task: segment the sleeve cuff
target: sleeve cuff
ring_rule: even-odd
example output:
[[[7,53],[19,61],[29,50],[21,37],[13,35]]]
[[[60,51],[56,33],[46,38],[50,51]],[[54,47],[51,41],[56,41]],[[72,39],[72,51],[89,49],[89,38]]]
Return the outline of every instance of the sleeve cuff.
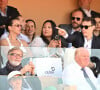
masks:
[[[66,40],[68,38],[68,34],[67,34],[63,36]]]

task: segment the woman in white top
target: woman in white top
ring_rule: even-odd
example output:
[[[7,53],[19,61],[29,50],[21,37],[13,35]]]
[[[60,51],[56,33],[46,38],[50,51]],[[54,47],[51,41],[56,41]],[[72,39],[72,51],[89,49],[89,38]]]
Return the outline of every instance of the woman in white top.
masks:
[[[31,44],[32,47],[55,47],[53,48],[57,47],[61,47],[61,40],[59,39],[58,41],[57,37],[55,41],[55,38],[57,34],[58,36],[57,32],[56,25],[54,21],[50,20],[46,20],[43,24],[41,34],[41,36],[39,37],[34,38],[33,42]]]
[[[9,32],[9,34],[7,38],[0,41],[1,42],[0,45],[3,46],[11,46],[9,47],[14,46],[28,46],[28,45],[24,40],[20,40],[16,37],[21,33],[21,24],[19,20],[20,19],[15,18],[13,19],[12,19],[8,22],[8,26],[7,29]]]
[[[42,57],[47,56],[45,57],[50,56],[54,56],[57,52],[61,51],[59,52],[63,51],[58,49],[59,47],[60,49],[61,45],[61,40],[58,35],[58,30],[56,29],[56,25],[54,21],[50,20],[46,20],[43,24],[40,38],[39,36],[37,37],[35,37],[30,46],[31,46],[33,50],[32,49],[33,55],[35,55],[37,57]],[[49,48],[42,48],[44,47],[51,47]],[[58,48],[56,50],[56,48],[57,46]]]

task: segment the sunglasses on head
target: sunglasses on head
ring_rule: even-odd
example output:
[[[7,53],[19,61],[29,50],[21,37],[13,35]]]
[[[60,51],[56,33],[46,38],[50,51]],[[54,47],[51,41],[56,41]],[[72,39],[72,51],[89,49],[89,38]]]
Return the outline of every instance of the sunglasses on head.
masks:
[[[81,25],[81,29],[85,28],[86,29],[87,29],[92,26],[94,25],[87,26],[89,25]]]
[[[75,19],[78,21],[80,21],[80,18],[78,17],[72,17],[72,20],[76,20]]]

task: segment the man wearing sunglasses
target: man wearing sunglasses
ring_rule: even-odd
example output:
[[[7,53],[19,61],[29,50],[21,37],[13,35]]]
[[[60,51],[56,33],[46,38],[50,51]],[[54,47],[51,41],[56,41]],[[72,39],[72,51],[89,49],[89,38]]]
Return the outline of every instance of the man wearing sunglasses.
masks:
[[[30,72],[31,75],[34,75],[34,66],[32,62],[30,62],[26,65],[23,67],[22,66],[21,62],[23,57],[23,53],[21,49],[17,47],[15,47],[11,49],[8,51],[7,59],[8,57],[8,62],[7,62],[5,67],[0,69],[0,75],[8,75],[11,71],[15,71],[16,70],[21,72],[21,74],[25,74],[26,72]]]
[[[66,30],[68,33],[68,34],[72,34],[76,31],[81,31],[80,25],[81,25],[83,18],[83,14],[79,9],[75,9],[74,12],[73,10],[70,16],[71,20],[71,24],[60,24],[59,27]]]
[[[90,9],[90,6],[92,2],[92,0],[78,0],[78,4],[80,8],[79,8],[83,13],[85,18],[86,17],[90,17],[94,18],[96,15],[100,15],[100,13],[94,11]]]
[[[61,24],[57,27],[59,27],[66,30],[67,31],[69,35],[75,33],[73,32],[79,31],[80,33],[81,29],[80,26],[82,22],[83,18],[83,14],[79,9],[75,9],[74,12],[73,10],[70,16],[71,20],[71,24]],[[66,39],[65,41],[62,37],[62,41],[65,47],[67,45],[66,42],[67,44]]]
[[[65,39],[69,42],[73,43],[72,44],[75,48],[82,47],[88,48],[91,49],[91,48],[94,49],[100,49],[100,38],[93,35],[93,32],[95,28],[96,23],[95,20],[89,17],[85,17],[87,18],[84,18],[81,26],[82,32],[76,32],[72,35],[68,35],[66,31],[62,29],[59,28],[59,35],[63,36],[64,37],[68,39]]]

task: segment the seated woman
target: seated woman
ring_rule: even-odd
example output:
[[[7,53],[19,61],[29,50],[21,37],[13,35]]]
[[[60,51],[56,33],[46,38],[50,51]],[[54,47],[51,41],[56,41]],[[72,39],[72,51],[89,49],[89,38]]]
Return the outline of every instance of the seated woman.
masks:
[[[95,18],[96,24],[96,28],[93,33],[94,33],[95,36],[100,36],[100,16],[96,16]]]
[[[8,23],[8,25],[7,29],[9,32],[9,34],[7,38],[0,41],[0,43],[1,41],[0,46],[9,46],[11,48],[14,46],[19,46],[23,47],[24,46],[28,46],[28,45],[24,40],[20,40],[16,37],[21,33],[21,26],[20,22],[18,18],[13,18],[15,19],[11,19]]]
[[[27,35],[30,41],[29,44],[32,42],[35,36],[36,32],[36,25],[35,21],[31,19],[27,19],[26,21],[26,25],[24,35],[25,33],[26,37]]]
[[[58,30],[56,29],[56,25],[54,21],[50,20],[46,20],[43,24],[40,38],[39,36],[35,37],[30,46],[33,48],[31,49],[34,56],[37,57],[47,57],[48,56],[52,57],[55,56],[53,57],[57,56],[58,57],[63,55],[64,53],[62,49],[61,48],[61,40],[58,34]],[[45,47],[49,47],[50,48],[45,48]]]
[[[32,47],[61,47],[61,40],[59,39],[60,40],[55,40],[55,36],[57,35],[57,31],[55,22],[51,20],[46,20],[43,24],[41,34],[41,36],[39,37],[34,38],[34,39],[31,44]]]

